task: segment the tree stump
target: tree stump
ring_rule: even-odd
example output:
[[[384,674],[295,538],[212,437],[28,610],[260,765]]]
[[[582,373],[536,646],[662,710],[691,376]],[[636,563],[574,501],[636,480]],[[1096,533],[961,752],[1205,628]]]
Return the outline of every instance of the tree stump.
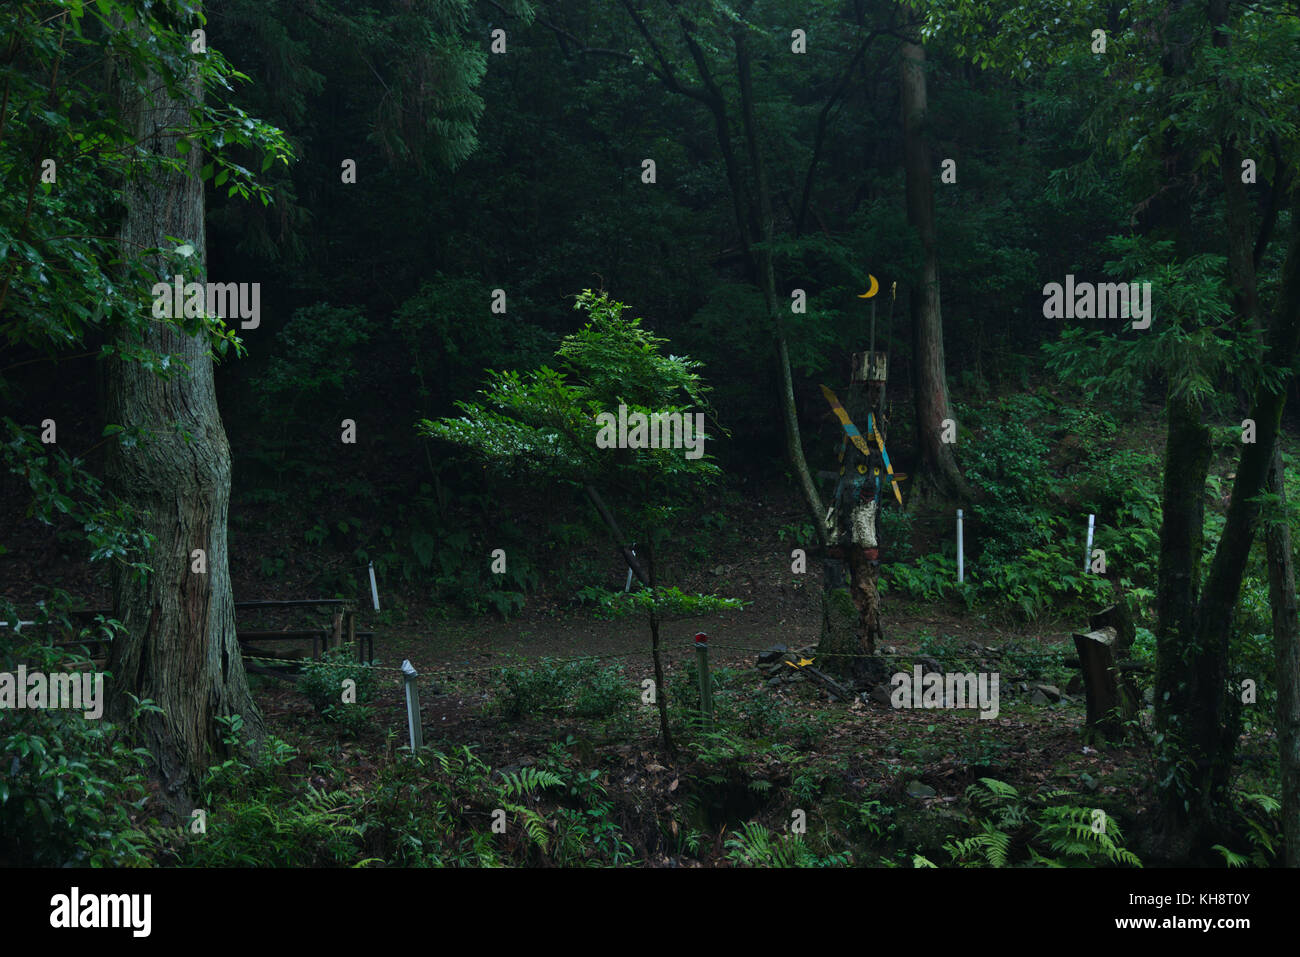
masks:
[[[868,647],[862,627],[862,615],[851,589],[846,587],[844,563],[837,561],[827,561],[827,580],[830,585],[823,594],[823,620],[820,638],[816,650],[818,666],[826,672],[859,688],[871,687],[888,679],[888,661],[874,655],[875,647]]]
[[[1129,679],[1121,674],[1120,659],[1124,657],[1134,638],[1134,628],[1126,607],[1117,603],[1090,617],[1090,632],[1073,634],[1085,688],[1087,707],[1085,738],[1118,741],[1124,736],[1124,724],[1136,713],[1136,694]]]

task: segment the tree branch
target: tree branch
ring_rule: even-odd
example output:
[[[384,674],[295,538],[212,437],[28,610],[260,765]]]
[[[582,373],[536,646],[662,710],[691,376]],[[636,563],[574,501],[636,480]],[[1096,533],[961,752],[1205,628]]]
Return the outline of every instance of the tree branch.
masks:
[[[873,39],[881,35],[882,31],[874,29],[861,43],[850,59],[840,79],[819,114],[814,141],[813,154],[805,178],[799,209],[795,218],[795,235],[802,235],[810,201],[815,174],[820,161],[830,113],[832,109],[847,90],[853,71],[864,55],[867,47]]]
[[[1271,148],[1276,165],[1275,175],[1270,188],[1267,204],[1255,241],[1252,255],[1254,268],[1258,270],[1264,251],[1271,237],[1277,218],[1279,204],[1278,200],[1288,192],[1292,171],[1282,154],[1280,141],[1276,133],[1270,133]]]
[[[636,60],[629,52],[605,48],[590,47],[570,31],[553,23],[539,15],[534,15],[535,22],[552,31],[558,39],[571,41],[576,47],[576,52],[583,54],[602,55],[630,61]],[[512,17],[516,16],[494,0],[487,0],[490,6],[495,7],[504,17]],[[567,57],[568,49],[561,43]]]
[[[659,70],[647,62],[646,66],[672,91],[710,105],[709,96],[703,91],[688,87],[680,82],[670,62],[659,45],[652,36],[644,19],[629,0],[622,0],[623,5],[649,46],[660,66]]]

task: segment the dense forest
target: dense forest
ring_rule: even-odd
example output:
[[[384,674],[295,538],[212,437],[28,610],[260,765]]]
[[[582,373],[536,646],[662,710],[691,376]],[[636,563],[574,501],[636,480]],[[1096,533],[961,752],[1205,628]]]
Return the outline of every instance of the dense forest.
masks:
[[[1294,548],[1300,534],[1296,372],[1300,333],[1300,11],[1284,0],[207,0],[8,0],[0,20],[0,863],[42,867],[481,867],[1279,868],[1300,866],[1300,641]]]

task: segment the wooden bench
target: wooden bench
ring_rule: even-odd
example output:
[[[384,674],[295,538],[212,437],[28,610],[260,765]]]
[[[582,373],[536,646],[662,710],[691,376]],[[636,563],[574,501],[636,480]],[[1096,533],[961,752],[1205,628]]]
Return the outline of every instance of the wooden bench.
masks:
[[[243,611],[273,610],[300,607],[329,607],[335,609],[329,627],[317,629],[273,630],[236,629],[236,636],[246,657],[250,651],[260,651],[265,649],[250,648],[250,643],[262,644],[289,641],[311,641],[311,660],[318,660],[326,651],[346,645],[356,645],[358,664],[373,660],[373,632],[357,632],[355,626],[355,604],[347,599],[306,599],[285,601],[263,600],[234,603],[236,612]],[[86,637],[55,642],[54,647],[85,647],[92,658],[105,658],[110,638]],[[70,617],[89,621],[98,616],[110,616],[111,609],[87,609],[70,613]],[[258,653],[255,657],[274,658],[288,662],[301,661],[303,656],[280,656]]]

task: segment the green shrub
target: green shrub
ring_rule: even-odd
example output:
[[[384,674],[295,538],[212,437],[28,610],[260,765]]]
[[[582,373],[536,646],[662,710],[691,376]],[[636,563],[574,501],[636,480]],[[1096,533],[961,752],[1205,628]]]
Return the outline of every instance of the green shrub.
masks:
[[[522,716],[560,708],[568,696],[568,677],[562,664],[549,658],[542,658],[530,666],[501,668],[497,673],[498,703],[504,716],[510,719],[518,719]]]
[[[168,828],[155,826],[150,834],[158,857],[164,862],[197,867],[307,867],[346,866],[360,861],[362,831],[354,824],[358,796],[340,789],[329,790],[310,784],[300,791],[302,783],[288,776],[288,767],[298,752],[276,736],[268,736],[258,747],[241,739],[243,717],[236,715],[220,720],[225,728],[223,740],[231,755],[208,769],[201,784],[199,804],[205,815],[205,828],[195,833],[190,823]]]
[[[635,691],[620,667],[612,665],[601,668],[594,657],[565,662],[549,658],[542,658],[530,665],[503,668],[497,673],[498,703],[505,718],[516,719],[535,712],[554,711],[568,711],[577,716],[591,718],[608,717],[631,706]]]
[[[19,866],[65,867],[136,866],[146,864],[147,838],[135,821],[146,799],[144,769],[149,758],[147,751],[129,746],[127,729],[102,719],[87,719],[83,712],[58,709],[0,710],[0,860]],[[29,672],[52,674],[68,669],[91,667],[88,659],[21,635],[0,652],[0,671],[10,672],[23,663]],[[137,702],[134,717],[160,710],[149,701]],[[9,621],[17,617],[9,605]],[[102,625],[112,632],[116,622]]]
[[[612,810],[596,770],[571,772],[554,758],[506,774],[494,773],[467,746],[446,753],[430,750],[383,768],[362,822],[369,852],[396,866],[496,866],[500,865],[607,866],[630,862],[632,849],[611,817]],[[507,828],[504,835],[493,834],[492,825],[504,812]],[[564,802],[545,809],[535,806],[542,800]]]
[[[190,835],[178,852],[180,864],[197,867],[309,867],[350,866],[361,859],[361,829],[351,822],[356,796],[344,791],[323,792],[309,785],[305,795],[287,800],[257,796],[216,807],[208,813],[206,833]]]
[[[572,707],[573,713],[579,717],[596,718],[608,717],[631,708],[635,699],[635,691],[619,666],[610,666],[594,670],[579,683]]]
[[[785,727],[787,719],[783,707],[778,698],[764,690],[749,696],[742,701],[739,708],[745,734],[752,738],[765,738],[773,736]]]
[[[306,663],[298,682],[298,688],[311,702],[318,714],[326,720],[340,726],[349,733],[355,734],[370,722],[374,711],[368,704],[373,700],[376,674],[372,664],[362,664],[352,660],[353,650],[346,648],[336,648],[325,652],[319,660]],[[343,702],[344,683],[349,680],[355,683],[355,703]]]

